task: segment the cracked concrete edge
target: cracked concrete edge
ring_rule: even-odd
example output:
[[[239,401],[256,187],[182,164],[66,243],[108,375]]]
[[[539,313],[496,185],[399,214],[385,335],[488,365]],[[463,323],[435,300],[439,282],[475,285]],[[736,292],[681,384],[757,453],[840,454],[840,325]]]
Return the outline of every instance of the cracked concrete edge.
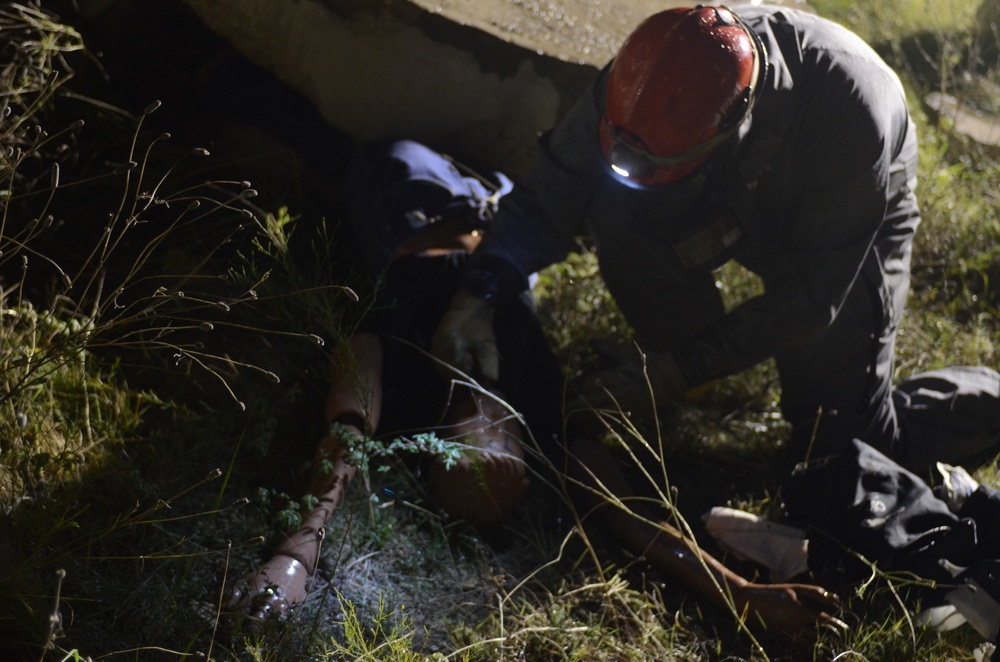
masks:
[[[984,112],[964,103],[954,96],[938,92],[934,92],[927,95],[924,100],[928,107],[939,116],[949,117],[956,132],[984,146],[1000,147],[1000,117]]]
[[[382,0],[183,0],[207,25],[245,55],[309,98],[327,121],[359,140],[386,137],[413,137],[456,157],[515,173],[531,163],[538,134],[550,128],[579,97],[628,34],[645,17],[668,7],[694,4],[683,0]],[[779,4],[808,8],[803,0],[775,0]]]
[[[529,164],[538,133],[552,126],[599,71],[592,64],[568,62],[519,47],[473,27],[461,25],[403,0],[325,2],[286,0],[184,0],[187,5],[209,26],[238,50],[307,96],[326,120],[360,140],[392,136],[418,139],[457,156],[513,172]]]

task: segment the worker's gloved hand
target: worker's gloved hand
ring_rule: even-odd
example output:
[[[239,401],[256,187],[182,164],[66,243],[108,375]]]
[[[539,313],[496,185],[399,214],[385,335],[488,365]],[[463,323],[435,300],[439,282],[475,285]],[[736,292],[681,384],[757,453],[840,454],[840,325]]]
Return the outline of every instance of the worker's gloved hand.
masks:
[[[499,357],[494,328],[494,306],[487,301],[460,289],[455,296],[432,338],[431,350],[433,355],[442,361],[474,377],[489,382],[496,382],[499,375]]]
[[[584,375],[576,380],[572,385],[577,397],[570,404],[570,408],[619,409],[626,412],[648,415],[653,413],[657,407],[681,396],[689,387],[677,363],[669,352],[659,352],[644,354],[637,351],[621,352],[615,364]]]

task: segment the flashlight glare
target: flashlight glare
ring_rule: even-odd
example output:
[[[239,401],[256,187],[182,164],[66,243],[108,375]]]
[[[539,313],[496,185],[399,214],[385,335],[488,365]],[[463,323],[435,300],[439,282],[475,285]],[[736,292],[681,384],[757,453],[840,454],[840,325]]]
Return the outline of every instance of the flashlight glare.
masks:
[[[629,171],[624,168],[620,166],[615,164],[611,164],[610,168],[611,167],[614,172],[625,178],[631,177]]]

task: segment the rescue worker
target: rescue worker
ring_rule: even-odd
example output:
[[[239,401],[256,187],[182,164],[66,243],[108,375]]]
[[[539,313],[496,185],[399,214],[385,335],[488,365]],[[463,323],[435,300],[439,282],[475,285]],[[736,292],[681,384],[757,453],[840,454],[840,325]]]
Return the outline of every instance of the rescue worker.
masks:
[[[698,385],[733,374],[773,357],[780,373],[782,414],[792,425],[791,447],[796,460],[833,454],[858,437],[919,474],[938,460],[955,464],[996,445],[1000,431],[1000,376],[984,368],[957,368],[919,377],[896,388],[892,386],[894,339],[907,295],[912,241],[921,217],[915,195],[918,142],[899,78],[871,48],[846,28],[807,12],[780,7],[748,6],[736,13],[720,6],[667,10],[649,17],[628,37],[613,60],[558,125],[542,137],[536,162],[502,203],[497,218],[471,259],[462,288],[435,334],[435,351],[441,358],[490,377],[498,367],[492,328],[494,307],[524,289],[526,276],[564,258],[582,234],[593,238],[603,279],[634,331],[650,376],[648,385],[639,359],[593,374],[580,386],[583,401],[598,408],[617,402],[632,412],[653,400],[659,405]],[[761,277],[765,292],[725,311],[712,271],[732,258]],[[938,405],[963,397],[975,421],[960,421],[961,434],[952,434],[955,420],[926,414],[928,384]],[[911,408],[925,419],[906,426]]]

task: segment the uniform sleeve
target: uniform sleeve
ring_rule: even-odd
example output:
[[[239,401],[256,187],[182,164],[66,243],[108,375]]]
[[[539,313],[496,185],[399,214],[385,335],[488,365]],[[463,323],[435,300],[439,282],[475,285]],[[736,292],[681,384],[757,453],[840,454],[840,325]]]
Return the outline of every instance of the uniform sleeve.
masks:
[[[696,340],[676,350],[677,358],[692,384],[741,371],[826,331],[833,323],[852,288],[857,286],[864,261],[879,257],[871,252],[886,213],[890,162],[898,126],[906,124],[906,106],[892,88],[877,90],[874,81],[893,82],[873,64],[865,85],[843,77],[832,80],[829,74],[805,101],[800,111],[807,119],[795,134],[798,140],[789,170],[788,181],[801,188],[794,209],[781,208],[778,218],[768,220],[775,224],[776,247],[768,247],[770,261],[764,277],[765,293],[734,308]]]
[[[604,73],[581,97],[556,127],[541,137],[535,162],[524,175],[517,179],[514,189],[502,199],[497,215],[471,260],[466,284],[473,293],[505,299],[524,289],[529,275],[566,257],[576,247],[575,238],[587,233],[585,217],[597,184],[604,175],[598,139],[598,127],[601,110]]]

